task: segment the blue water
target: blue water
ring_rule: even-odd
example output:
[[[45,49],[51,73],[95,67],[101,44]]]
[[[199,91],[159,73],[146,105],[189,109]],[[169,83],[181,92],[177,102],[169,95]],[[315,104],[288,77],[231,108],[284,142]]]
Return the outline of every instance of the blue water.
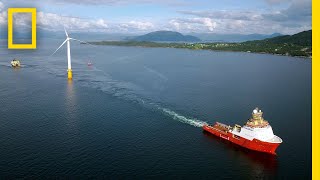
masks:
[[[299,58],[261,54],[187,50],[183,49],[100,46],[90,46],[72,43],[72,60],[74,79],[69,83],[66,78],[66,47],[53,56],[49,56],[63,41],[48,39],[38,42],[38,50],[8,51],[3,41],[0,47],[0,175],[6,177],[61,176],[131,178],[186,178],[221,179],[225,178],[242,179],[299,179],[311,177],[311,60]],[[205,123],[213,123],[217,121],[232,125],[245,123],[252,111],[258,105],[264,112],[264,116],[271,124],[275,134],[284,140],[277,151],[278,156],[271,156],[242,149],[202,132],[201,126]],[[11,69],[9,62],[15,57],[20,58],[23,65],[21,69]],[[89,59],[94,64],[91,68],[86,65]]]

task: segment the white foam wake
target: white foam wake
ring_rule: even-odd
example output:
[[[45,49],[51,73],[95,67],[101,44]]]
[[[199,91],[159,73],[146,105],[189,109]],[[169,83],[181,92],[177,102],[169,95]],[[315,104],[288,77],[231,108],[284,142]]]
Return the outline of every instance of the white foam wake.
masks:
[[[174,119],[179,121],[183,123],[184,123],[197,127],[202,127],[203,125],[207,125],[207,122],[202,121],[200,120],[188,118],[177,113],[168,109],[164,108],[158,108],[160,109],[165,113],[170,116]]]
[[[197,127],[201,127],[208,124],[206,122],[192,118],[188,118],[173,111],[167,108],[161,107],[160,103],[155,103],[150,99],[146,98],[142,95],[136,92],[141,92],[140,87],[135,85],[134,83],[119,81],[112,78],[112,76],[97,67],[92,68],[97,72],[94,77],[86,74],[81,76],[78,81],[80,81],[81,85],[96,88],[104,92],[112,95],[118,98],[121,98],[130,101],[141,103],[141,105],[152,108],[155,108],[161,111],[166,115],[177,121]],[[151,72],[156,74],[163,79],[167,81],[167,78],[161,74],[145,66],[145,68]]]

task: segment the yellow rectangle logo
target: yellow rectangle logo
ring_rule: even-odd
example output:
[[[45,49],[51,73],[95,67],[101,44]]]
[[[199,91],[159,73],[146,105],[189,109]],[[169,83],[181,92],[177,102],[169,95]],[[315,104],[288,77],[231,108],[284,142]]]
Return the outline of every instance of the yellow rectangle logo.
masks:
[[[37,29],[36,24],[36,8],[8,8],[8,49],[36,49],[37,45],[36,40]],[[31,13],[32,15],[32,43],[30,44],[14,44],[13,41],[13,14],[15,13]]]

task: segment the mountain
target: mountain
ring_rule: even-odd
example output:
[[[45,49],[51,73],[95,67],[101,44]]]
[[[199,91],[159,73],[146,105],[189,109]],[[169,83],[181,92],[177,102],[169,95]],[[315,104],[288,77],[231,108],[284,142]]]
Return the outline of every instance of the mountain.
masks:
[[[170,31],[156,31],[144,35],[128,38],[125,40],[136,41],[145,41],[158,42],[162,41],[169,42],[197,42],[201,41],[200,39],[194,36],[188,35],[184,35],[178,32]]]
[[[189,34],[200,38],[202,41],[207,42],[242,42],[256,40],[262,40],[267,38],[278,37],[276,36],[281,36],[283,35],[279,33],[267,34],[226,34],[208,33],[191,33]]]
[[[284,43],[288,44],[292,44],[302,46],[307,46],[311,47],[312,45],[312,30],[307,30],[309,31],[305,31],[292,35],[287,35],[271,38],[263,40],[270,43],[278,44],[282,44]]]

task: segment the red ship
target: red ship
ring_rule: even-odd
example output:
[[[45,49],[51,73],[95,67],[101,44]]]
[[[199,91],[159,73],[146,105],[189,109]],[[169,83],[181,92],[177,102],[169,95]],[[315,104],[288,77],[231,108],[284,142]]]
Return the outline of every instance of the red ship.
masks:
[[[267,121],[262,118],[263,112],[257,108],[252,111],[252,116],[243,127],[237,124],[233,127],[217,122],[213,125],[204,125],[203,130],[226,140],[246,148],[252,150],[267,153],[274,154],[279,145],[282,143],[282,139],[274,134],[271,126]]]

